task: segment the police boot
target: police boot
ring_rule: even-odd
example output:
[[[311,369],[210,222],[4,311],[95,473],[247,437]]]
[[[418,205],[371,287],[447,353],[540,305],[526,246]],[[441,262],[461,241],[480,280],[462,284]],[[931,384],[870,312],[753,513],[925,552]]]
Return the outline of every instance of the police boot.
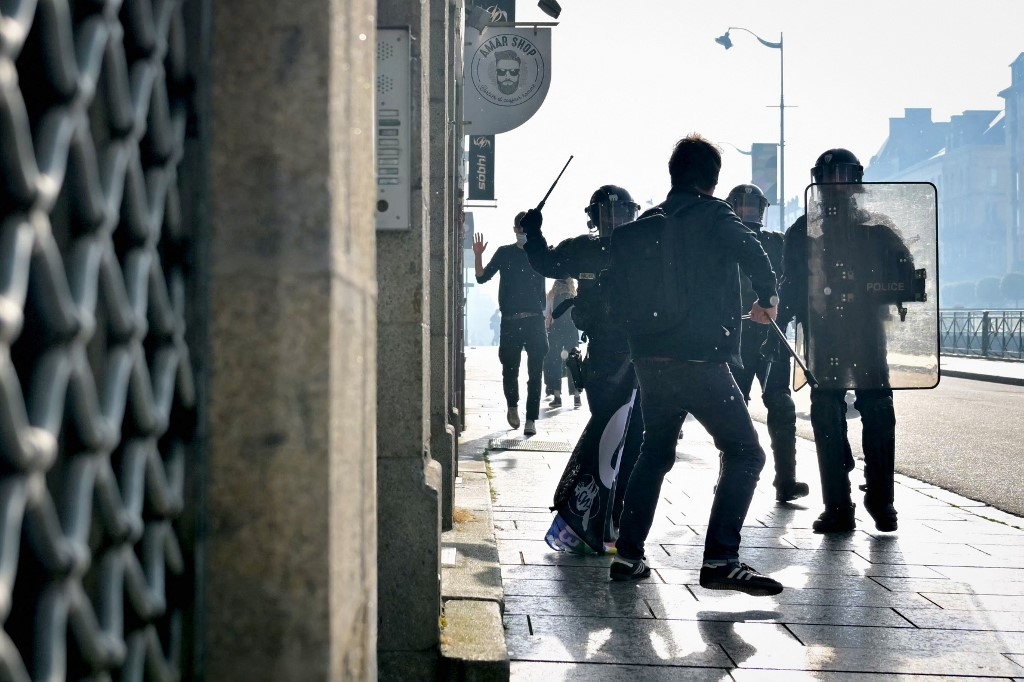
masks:
[[[788,393],[778,392],[763,396],[767,410],[766,424],[770,438],[776,474],[773,484],[776,489],[776,501],[787,502],[809,495],[809,488],[807,484],[796,480],[796,415],[793,400]]]
[[[848,532],[855,530],[855,504],[851,502],[847,505],[827,507],[812,524],[813,532],[822,534]]]
[[[864,506],[874,521],[876,529],[883,532],[897,531],[897,514],[894,505],[895,416],[891,396],[883,392],[879,395],[864,396],[856,405],[862,416],[863,429],[865,489]]]

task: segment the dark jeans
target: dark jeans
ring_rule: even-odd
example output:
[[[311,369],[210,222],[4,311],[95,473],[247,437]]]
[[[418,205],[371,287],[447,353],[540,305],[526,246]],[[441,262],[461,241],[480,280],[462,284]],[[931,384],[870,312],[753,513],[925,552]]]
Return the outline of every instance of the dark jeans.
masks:
[[[827,509],[851,504],[851,488],[848,473],[855,467],[847,434],[846,411],[846,390],[811,389],[811,421],[820,471],[823,501]],[[860,413],[862,422],[862,445],[865,461],[866,503],[878,505],[892,504],[894,495],[895,416],[891,389],[855,390],[854,408]]]
[[[525,419],[536,420],[539,415],[543,362],[548,349],[547,335],[544,326],[544,318],[540,313],[535,316],[519,319],[502,318],[500,340],[498,352],[503,369],[503,388],[508,408],[518,407],[519,399],[519,375],[522,352],[525,348],[527,355],[527,369],[528,375]]]
[[[767,424],[776,472],[774,483],[775,487],[792,485],[796,476],[796,412],[790,389],[791,357],[787,354],[780,358],[769,360],[761,357],[759,344],[747,344],[747,337],[744,337],[742,360],[744,368],[730,367],[736,382],[748,405],[750,401],[750,393],[755,376],[762,388],[761,399],[767,410]]]
[[[741,537],[740,532],[765,461],[765,454],[761,447],[741,393],[727,364],[641,358],[633,362],[640,383],[645,430],[640,455],[628,483],[620,523],[620,534],[617,544],[618,553],[631,561],[644,556],[644,544],[652,524],[664,477],[674,464],[677,439],[686,412],[692,414],[706,429],[721,453],[721,470],[710,514],[704,552],[704,560],[737,560]]]

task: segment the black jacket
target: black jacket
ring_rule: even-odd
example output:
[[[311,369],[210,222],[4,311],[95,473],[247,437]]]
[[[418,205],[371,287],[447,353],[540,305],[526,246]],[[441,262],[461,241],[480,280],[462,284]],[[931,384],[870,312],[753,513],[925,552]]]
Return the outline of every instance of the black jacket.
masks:
[[[680,255],[684,270],[682,296],[688,301],[688,311],[684,321],[667,333],[652,335],[630,335],[629,343],[632,357],[662,357],[695,361],[728,362],[742,367],[739,355],[741,316],[740,269],[748,276],[759,303],[766,308],[774,306],[777,301],[776,277],[770,262],[755,233],[743,224],[726,202],[694,191],[673,189],[659,207],[669,216],[684,212],[675,229],[681,230]]]
[[[744,223],[756,234],[769,259],[779,281],[784,281],[783,262],[784,238],[782,233],[761,230],[761,226],[754,223]],[[769,327],[746,319],[742,324],[742,345],[741,352],[743,357],[749,359],[756,359],[760,357],[761,347],[765,340],[769,338],[775,338],[775,334]],[[742,308],[744,313],[748,311],[757,297],[747,276],[741,275],[741,292]],[[780,285],[780,304],[779,315],[782,316],[782,308],[787,302],[782,298]]]
[[[625,334],[621,327],[612,323],[609,313],[607,295],[601,288],[600,274],[611,265],[607,240],[584,235],[564,240],[555,247],[550,247],[540,232],[529,234],[524,249],[531,265],[537,272],[549,278],[560,279],[568,276],[577,280],[577,297],[571,313],[574,326],[590,338],[596,338],[603,346],[615,348],[625,352],[627,347]]]

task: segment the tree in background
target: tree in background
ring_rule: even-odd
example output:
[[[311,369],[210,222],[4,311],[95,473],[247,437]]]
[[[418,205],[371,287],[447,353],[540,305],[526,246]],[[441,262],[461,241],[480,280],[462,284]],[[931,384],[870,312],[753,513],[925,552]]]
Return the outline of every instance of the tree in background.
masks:
[[[1000,278],[993,276],[985,277],[978,281],[975,288],[975,299],[981,306],[992,307],[1001,306],[1004,302],[1005,297],[1002,291]]]
[[[1000,285],[1000,289],[1002,294],[1006,299],[1013,300],[1015,308],[1020,308],[1020,301],[1024,296],[1024,273],[1016,272],[1010,272],[1003,276]]]
[[[941,305],[947,308],[962,308],[971,306],[975,303],[976,295],[976,284],[970,281],[947,284],[941,287],[940,296],[940,301]]]

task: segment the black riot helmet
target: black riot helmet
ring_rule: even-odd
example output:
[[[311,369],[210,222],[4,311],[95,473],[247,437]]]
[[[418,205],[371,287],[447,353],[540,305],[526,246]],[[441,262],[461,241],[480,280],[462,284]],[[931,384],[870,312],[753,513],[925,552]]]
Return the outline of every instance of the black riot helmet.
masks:
[[[588,226],[592,230],[596,230],[599,236],[608,238],[614,228],[636,219],[640,207],[633,200],[630,194],[621,187],[613,185],[603,185],[594,192],[585,211],[589,217]]]
[[[731,190],[726,200],[742,222],[763,226],[765,210],[771,204],[757,185],[751,184],[741,184]]]
[[[842,148],[835,148],[822,153],[811,170],[812,180],[816,184],[839,183],[859,183],[863,181],[863,167],[857,157],[849,150]]]

